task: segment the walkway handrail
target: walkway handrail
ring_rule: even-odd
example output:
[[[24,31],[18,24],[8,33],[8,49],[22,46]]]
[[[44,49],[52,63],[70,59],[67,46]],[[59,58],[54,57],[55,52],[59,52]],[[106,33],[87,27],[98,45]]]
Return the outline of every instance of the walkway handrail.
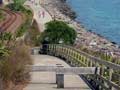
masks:
[[[120,70],[120,65],[114,63],[104,60],[101,59],[97,57],[91,55],[87,53],[72,47],[71,46],[63,45],[64,47],[72,49],[77,52],[80,53],[80,54],[85,56],[91,59],[91,60],[100,64],[102,64],[112,69],[116,70]]]
[[[50,55],[59,57],[65,60],[65,61],[73,66],[88,67],[100,67],[100,73],[95,75],[85,75],[86,79],[92,84],[94,84],[95,88],[100,88],[96,90],[101,90],[101,88],[105,89],[106,90],[111,90],[115,88],[116,90],[120,90],[120,65],[113,63],[108,61],[102,60],[101,59],[90,55],[82,51],[76,49],[70,46],[57,44],[48,44],[43,46],[42,51],[44,51],[44,53]],[[45,49],[44,47],[45,46]],[[39,48],[40,50],[40,47]],[[37,51],[37,48],[36,49]]]
[[[41,66],[39,66],[31,65],[27,66],[26,70],[27,68],[29,70],[30,68],[30,72],[43,72],[41,71],[48,72],[55,72],[57,74],[65,74],[69,75],[74,74],[82,75],[83,73],[83,75],[87,74],[91,75],[89,74],[95,74],[99,73],[100,69],[97,67],[64,67],[50,66],[43,66],[39,65]]]

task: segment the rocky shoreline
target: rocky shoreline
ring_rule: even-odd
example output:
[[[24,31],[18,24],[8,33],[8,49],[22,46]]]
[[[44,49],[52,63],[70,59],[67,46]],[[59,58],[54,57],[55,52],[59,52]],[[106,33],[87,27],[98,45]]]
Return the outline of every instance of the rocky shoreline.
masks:
[[[80,22],[75,21],[76,14],[75,13],[66,2],[66,0],[44,0],[44,3],[42,5],[51,15],[53,19],[64,21],[66,22],[74,28],[75,28],[76,32],[77,32],[77,36],[76,43],[75,43],[77,48],[81,47],[79,46],[84,46],[84,47],[94,51],[98,51],[106,53],[109,55],[111,55],[118,58],[120,55],[120,49],[118,45],[113,42],[111,42],[105,38],[103,37],[102,36],[90,31],[87,31],[84,26],[82,26]]]

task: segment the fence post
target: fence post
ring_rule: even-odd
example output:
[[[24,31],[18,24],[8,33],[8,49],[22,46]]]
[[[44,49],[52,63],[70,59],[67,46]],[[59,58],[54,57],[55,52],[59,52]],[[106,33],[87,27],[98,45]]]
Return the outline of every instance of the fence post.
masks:
[[[120,84],[120,75],[119,77],[119,86]]]
[[[101,65],[100,72],[100,76],[101,78],[104,74],[104,65]],[[100,85],[100,89],[103,90],[105,89],[101,86],[103,85]],[[99,81],[101,82],[99,83],[104,84],[104,81],[102,80]]]
[[[110,67],[109,72],[109,81],[113,80],[112,79],[113,68],[112,70]],[[112,90],[112,86],[110,84],[109,86],[109,90]]]
[[[57,74],[57,81],[58,79],[57,84],[57,88],[64,88],[64,74]]]
[[[3,86],[2,79],[0,79],[0,90],[3,90]]]
[[[57,88],[64,88],[64,74],[62,74],[56,73],[56,80]],[[56,64],[58,68],[63,67],[61,64]]]

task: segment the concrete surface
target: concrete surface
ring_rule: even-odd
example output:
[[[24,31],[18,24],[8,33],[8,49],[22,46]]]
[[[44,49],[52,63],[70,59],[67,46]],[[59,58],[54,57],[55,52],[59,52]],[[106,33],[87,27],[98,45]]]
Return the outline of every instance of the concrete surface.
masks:
[[[50,15],[43,7],[41,7],[41,5],[40,5],[40,0],[28,0],[23,4],[30,7],[33,10],[33,13],[34,13],[34,17],[33,17],[36,21],[38,23],[38,26],[41,32],[43,32],[45,28],[45,23],[46,23],[52,20],[52,18]],[[44,12],[44,15],[43,15],[43,12]],[[43,17],[44,16],[44,17]]]
[[[58,90],[57,87],[56,83],[55,85],[56,80],[56,76],[55,78],[56,74],[53,72],[35,72],[31,73],[31,81],[29,85],[25,88],[23,89],[26,90]],[[64,80],[65,85],[64,83],[65,88],[63,89],[58,89],[61,90],[91,90],[83,80],[77,75],[65,75],[65,82]],[[61,64],[65,67],[71,67],[63,61],[55,57],[44,55],[33,55],[32,57],[34,60],[34,65],[52,65]]]

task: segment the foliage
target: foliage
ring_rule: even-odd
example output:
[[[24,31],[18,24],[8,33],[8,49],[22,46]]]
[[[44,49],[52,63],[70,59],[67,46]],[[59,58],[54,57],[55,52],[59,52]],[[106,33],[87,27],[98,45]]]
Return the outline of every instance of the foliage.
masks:
[[[25,1],[26,0],[13,0],[14,3],[7,5],[7,8],[8,6],[11,10],[18,11],[24,11],[24,7],[22,6]]]
[[[2,10],[0,10],[0,21],[3,21],[5,18],[5,16]]]
[[[7,40],[8,41],[12,39],[12,34],[8,32],[3,32],[5,33],[0,33],[0,41],[6,41]]]
[[[11,33],[3,32],[5,33],[0,33],[0,58],[3,57],[4,57],[9,55],[9,51],[8,48],[10,43],[13,39],[13,38]]]
[[[60,43],[69,44],[73,44],[76,38],[76,33],[74,29],[68,26],[65,22],[61,21],[53,20],[55,21],[51,21],[47,23],[46,24],[46,29],[43,33],[42,36],[43,42],[45,39],[49,39],[48,40],[49,43],[53,43],[57,44]]]
[[[24,42],[20,43],[22,42],[16,40],[17,38],[15,37],[19,37],[23,35],[27,30],[28,29],[29,29],[32,19],[32,12],[30,10],[26,10],[20,3],[18,6],[18,2],[16,2],[13,4],[8,5],[8,6],[11,10],[23,12],[26,17],[24,24],[22,25],[21,26],[14,36],[10,33],[6,33],[6,32],[0,34],[0,80],[1,78],[4,83],[2,83],[5,87],[9,87],[8,84],[10,82],[11,82],[16,85],[16,84],[24,82],[30,78],[29,72],[30,71],[26,70],[26,65],[28,65],[32,64],[32,61],[30,56],[29,49],[26,45],[22,44]],[[18,1],[22,1],[20,0],[15,0]],[[11,90],[13,90],[12,88]]]
[[[6,47],[1,44],[0,45],[0,57],[4,57],[9,55],[9,51]]]
[[[14,0],[12,1],[16,4],[20,4],[21,5],[26,1],[24,0]]]
[[[32,60],[31,60],[29,51],[28,47],[23,44],[19,43],[17,43],[16,46],[17,47],[11,48],[10,49],[11,52],[10,55],[5,58],[3,59],[5,60],[1,60],[0,63],[0,77],[6,85],[7,83],[11,82],[15,84],[26,81],[29,77],[29,72],[30,71],[26,70],[26,65],[28,65],[32,64]]]
[[[22,9],[21,7],[20,10],[23,14],[24,12],[25,17],[25,21],[17,31],[16,33],[16,37],[20,37],[24,35],[24,34],[29,28],[31,24],[32,20],[32,12],[29,10],[28,10],[22,6],[21,5]]]
[[[31,24],[32,20],[32,14],[31,10],[26,9],[23,5],[23,3],[26,1],[24,0],[14,0],[14,3],[7,5],[8,8],[14,11],[17,11],[18,13],[18,11],[23,13],[25,16],[25,21],[17,31],[16,33],[16,37],[20,37],[24,35],[24,34],[29,28]]]
[[[21,26],[14,36],[10,33],[6,33],[6,32],[0,34],[0,79],[2,79],[3,83],[2,83],[5,87],[9,87],[9,84],[7,83],[12,82],[15,86],[17,83],[21,83],[27,81],[29,79],[30,79],[29,71],[27,70],[26,69],[26,65],[32,64],[32,62],[29,51],[29,48],[23,44],[17,42],[20,42],[16,40],[17,38],[15,37],[20,37],[24,35],[24,34],[27,30],[28,29],[29,29],[32,19],[32,12],[30,10],[26,10],[21,4],[17,5],[19,4],[11,4],[7,6],[9,7],[9,8],[14,11],[18,11],[22,12],[26,16],[24,24],[21,25]],[[20,1],[22,0],[18,0]],[[17,1],[16,3],[18,3]],[[12,88],[11,90],[13,90]]]
[[[30,29],[29,31],[28,29],[28,32],[25,38],[25,41],[27,45],[34,46],[40,46],[40,41],[41,37],[40,39],[41,34],[39,30],[38,29],[37,23],[35,22],[33,22],[33,24]]]

